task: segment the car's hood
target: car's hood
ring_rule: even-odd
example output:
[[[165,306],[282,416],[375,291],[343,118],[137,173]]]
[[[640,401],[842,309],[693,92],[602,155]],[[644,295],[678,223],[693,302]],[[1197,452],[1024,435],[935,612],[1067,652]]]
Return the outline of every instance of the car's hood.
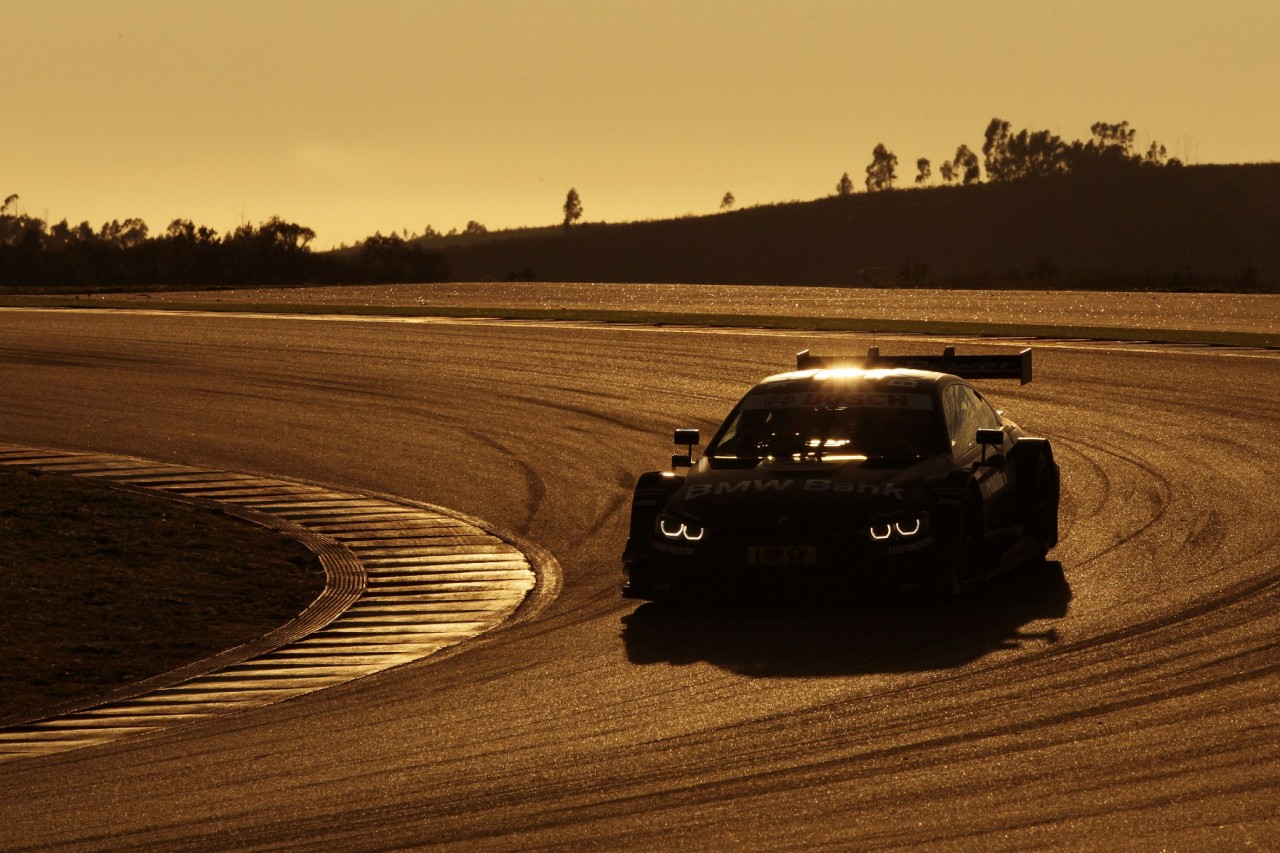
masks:
[[[915,460],[860,460],[835,463],[762,463],[746,466],[703,459],[689,472],[682,487],[674,492],[667,504],[668,511],[680,511],[708,521],[721,515],[763,510],[812,511],[821,512],[838,506],[872,513],[901,511],[924,505],[926,501],[923,484],[944,478],[949,470],[949,462],[941,455]]]

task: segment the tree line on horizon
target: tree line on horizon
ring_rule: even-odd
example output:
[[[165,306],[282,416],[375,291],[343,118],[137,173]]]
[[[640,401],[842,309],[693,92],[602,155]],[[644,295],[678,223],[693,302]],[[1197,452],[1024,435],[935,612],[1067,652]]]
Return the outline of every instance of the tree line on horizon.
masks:
[[[1169,157],[1167,147],[1154,140],[1144,153],[1135,148],[1137,130],[1124,121],[1115,123],[1097,122],[1090,126],[1091,139],[1068,142],[1047,130],[1013,132],[1011,123],[997,117],[990,120],[984,134],[981,159],[966,143],[959,144],[953,157],[938,164],[938,174],[943,184],[967,186],[982,182],[984,169],[988,183],[1003,183],[1033,178],[1090,174],[1107,176],[1138,167],[1179,167],[1184,165],[1179,158]],[[866,167],[865,187],[868,192],[892,190],[897,179],[898,157],[880,142],[873,150],[871,163]],[[583,203],[576,188],[570,188],[563,206],[563,226],[566,231],[583,216]],[[917,173],[913,182],[919,187],[929,184],[933,176],[933,164],[927,157],[916,160]],[[855,183],[846,171],[836,184],[835,194],[840,197],[855,194]],[[720,203],[720,212],[734,210],[736,199],[732,192],[725,192]],[[444,237],[428,227],[427,237]]]
[[[1181,159],[1169,157],[1165,146],[1154,140],[1144,153],[1135,148],[1136,132],[1126,121],[1116,123],[1096,122],[1091,126],[1091,139],[1068,142],[1047,130],[1013,132],[1011,122],[993,117],[986,128],[981,160],[967,144],[959,144],[953,157],[940,163],[937,171],[945,185],[970,185],[981,182],[984,169],[989,184],[1053,176],[1113,173],[1139,167],[1177,167],[1183,165]],[[871,162],[866,168],[865,186],[868,192],[892,190],[897,179],[898,158],[881,142],[873,149]],[[918,158],[915,185],[926,185],[932,177],[932,162],[926,158]],[[853,182],[846,171],[836,185],[836,194],[842,196],[853,194]]]
[[[72,289],[175,287],[212,287],[352,283],[403,283],[446,280],[449,267],[443,256],[396,234],[375,234],[349,249],[316,253],[309,248],[316,234],[311,228],[274,216],[261,224],[245,223],[224,234],[186,219],[173,219],[162,234],[152,236],[143,219],[110,220],[95,230],[87,221],[73,226],[65,220],[52,224],[17,210],[18,195],[11,194],[0,204],[0,288],[22,287]]]
[[[458,233],[456,228],[444,236],[429,226],[422,235],[376,233],[352,247],[316,253],[308,245],[316,236],[312,229],[274,216],[260,224],[245,223],[224,235],[186,219],[173,219],[163,233],[152,236],[145,221],[135,218],[105,222],[96,231],[87,221],[73,226],[65,220],[52,224],[17,210],[18,195],[9,195],[0,206],[0,288],[31,287],[78,289],[365,283],[403,283],[441,281],[449,278],[449,266],[443,255],[423,245]],[[1136,131],[1126,122],[1092,124],[1090,139],[1067,142],[1046,130],[1014,132],[1009,121],[993,117],[985,130],[982,158],[965,143],[958,146],[953,157],[938,164],[938,174],[944,185],[968,186],[982,182],[1001,183],[1054,176],[1117,174],[1134,168],[1182,166],[1181,160],[1169,157],[1165,146],[1153,141],[1144,153],[1135,148]],[[897,180],[898,157],[882,143],[876,146],[864,180],[868,193],[892,190]],[[563,227],[567,231],[583,216],[583,203],[576,189],[570,187],[563,206]],[[932,161],[919,157],[915,184],[922,187],[933,179]],[[853,195],[854,183],[846,171],[836,185],[836,196]],[[462,233],[471,236],[489,233],[481,223],[471,220]],[[730,211],[737,201],[731,192],[725,192],[719,209]]]

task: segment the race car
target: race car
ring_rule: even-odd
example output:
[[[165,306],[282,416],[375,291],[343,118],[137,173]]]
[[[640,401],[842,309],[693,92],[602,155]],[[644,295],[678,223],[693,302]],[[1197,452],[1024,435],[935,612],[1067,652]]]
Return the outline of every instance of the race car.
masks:
[[[799,352],[795,370],[764,378],[735,405],[697,460],[698,429],[677,429],[674,442],[688,451],[672,457],[671,470],[643,473],[635,486],[623,563],[625,597],[651,600],[741,590],[880,590],[958,595],[966,587],[1028,561],[1041,560],[1057,544],[1060,476],[1048,439],[1030,436],[993,407],[967,379],[1016,379],[1025,384],[1033,378],[1030,348],[1014,356],[958,355],[948,346],[940,356],[883,356],[873,347],[865,357],[821,357]]]

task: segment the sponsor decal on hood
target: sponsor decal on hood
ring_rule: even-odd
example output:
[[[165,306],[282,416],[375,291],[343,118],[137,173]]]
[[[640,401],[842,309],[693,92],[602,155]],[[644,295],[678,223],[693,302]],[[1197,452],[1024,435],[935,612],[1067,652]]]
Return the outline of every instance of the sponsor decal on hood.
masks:
[[[890,497],[899,500],[905,500],[905,488],[890,482],[882,483],[856,482],[823,478],[788,479],[766,478],[756,478],[734,481],[724,481],[713,483],[696,483],[685,487],[684,499],[694,499],[710,495],[724,495],[795,491],[799,493],[816,493],[851,494]]]
[[[920,393],[838,390],[834,391],[801,391],[786,393],[751,393],[742,402],[742,410],[778,409],[783,408],[874,408],[928,410],[933,408],[932,398],[927,394]]]

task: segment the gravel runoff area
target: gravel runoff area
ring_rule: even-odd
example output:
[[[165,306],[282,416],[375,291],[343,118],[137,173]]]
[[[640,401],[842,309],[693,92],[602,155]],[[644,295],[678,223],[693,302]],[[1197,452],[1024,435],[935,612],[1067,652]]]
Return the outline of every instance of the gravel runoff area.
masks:
[[[135,301],[139,303],[248,303],[266,305],[429,307],[469,307],[477,309],[548,309],[586,311],[650,311],[697,314],[727,314],[850,318],[1151,329],[1177,329],[1238,332],[1273,332],[1280,327],[1280,294],[1065,291],[888,289],[711,285],[532,283],[455,283],[284,288],[248,288],[239,290],[104,294],[82,297],[86,301]]]
[[[325,577],[318,558],[294,539],[210,508],[130,491],[100,481],[15,469],[0,469],[0,718],[33,713],[56,704],[94,698],[116,687],[157,675],[258,638],[297,616],[323,590]]]

